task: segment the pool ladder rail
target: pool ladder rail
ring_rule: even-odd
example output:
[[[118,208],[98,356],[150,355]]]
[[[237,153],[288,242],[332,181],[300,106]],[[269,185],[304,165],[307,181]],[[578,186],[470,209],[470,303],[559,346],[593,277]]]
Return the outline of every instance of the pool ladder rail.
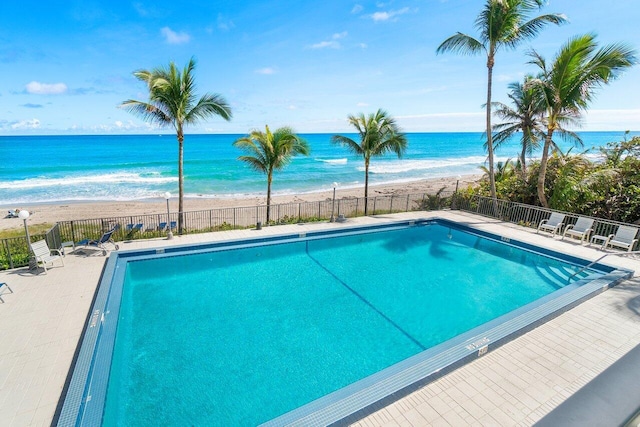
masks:
[[[593,261],[580,269],[569,277],[567,280],[567,284],[570,283],[571,279],[579,274],[584,271],[596,264],[600,261],[608,256],[620,256],[635,255],[640,254],[640,250],[638,251],[623,252],[615,253],[608,253],[603,255],[594,261]]]

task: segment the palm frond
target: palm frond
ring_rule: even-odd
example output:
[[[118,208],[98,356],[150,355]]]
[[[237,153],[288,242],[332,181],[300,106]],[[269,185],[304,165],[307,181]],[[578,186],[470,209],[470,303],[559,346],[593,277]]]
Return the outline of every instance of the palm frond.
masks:
[[[437,54],[448,52],[452,52],[464,55],[474,55],[486,51],[486,47],[482,42],[468,35],[459,32],[444,41],[440,45],[436,50]]]

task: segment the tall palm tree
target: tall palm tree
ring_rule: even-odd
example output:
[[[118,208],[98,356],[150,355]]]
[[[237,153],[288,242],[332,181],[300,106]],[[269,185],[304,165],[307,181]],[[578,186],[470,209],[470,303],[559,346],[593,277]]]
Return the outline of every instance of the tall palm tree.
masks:
[[[486,127],[487,146],[489,165],[489,175],[491,196],[495,199],[496,195],[494,168],[494,147],[492,137],[491,115],[492,99],[492,76],[496,52],[502,48],[515,48],[520,42],[533,38],[547,23],[560,24],[566,22],[566,18],[560,14],[548,14],[539,16],[527,21],[528,14],[544,5],[544,0],[487,0],[484,7],[476,19],[475,26],[480,33],[480,37],[476,38],[459,32],[445,40],[437,49],[437,53],[452,51],[457,53],[473,55],[486,52],[487,58],[487,72]]]
[[[544,137],[544,130],[542,126],[542,121],[544,110],[541,106],[535,90],[525,84],[534,77],[526,76],[523,84],[516,81],[508,85],[510,92],[507,96],[512,100],[513,107],[499,102],[494,102],[495,115],[505,121],[493,126],[494,133],[493,142],[496,149],[516,133],[521,132],[521,151],[519,156],[522,178],[526,179],[527,174],[526,165],[526,156],[531,154],[540,147],[541,141]]]
[[[594,33],[572,37],[560,50],[551,64],[547,64],[544,58],[535,51],[530,52],[531,62],[540,68],[540,76],[529,83],[538,91],[546,110],[546,132],[537,184],[538,198],[542,206],[549,207],[545,192],[545,182],[547,165],[549,157],[549,149],[552,144],[554,132],[580,141],[576,134],[565,129],[566,125],[579,125],[582,115],[595,95],[595,90],[615,79],[626,69],[636,63],[636,52],[628,46],[620,43],[607,45],[598,49]]]
[[[186,125],[191,125],[213,116],[219,116],[228,121],[232,115],[230,107],[222,96],[217,94],[206,94],[198,99],[195,92],[194,70],[196,63],[193,57],[181,72],[174,62],[170,62],[168,67],[158,67],[151,70],[138,70],[133,73],[136,78],[146,83],[149,91],[149,101],[126,100],[120,105],[134,114],[151,123],[165,127],[172,126],[176,131],[178,143],[178,170],[179,190],[178,231],[182,235],[184,221],[183,208],[184,185],[183,166],[183,155],[184,129]]]
[[[364,214],[367,215],[368,209],[368,175],[371,158],[377,156],[381,156],[387,153],[394,152],[400,159],[405,152],[407,145],[407,140],[405,135],[403,134],[393,118],[384,110],[379,109],[376,113],[365,116],[362,112],[359,116],[350,115],[348,118],[349,123],[356,128],[361,140],[357,142],[350,138],[339,135],[334,135],[331,139],[332,143],[343,146],[353,153],[363,157],[365,165],[365,186],[364,193],[365,203]]]
[[[286,127],[277,128],[272,134],[268,126],[265,126],[265,132],[254,130],[250,134],[235,141],[233,145],[247,154],[237,158],[247,163],[254,169],[267,175],[267,203],[266,222],[269,223],[270,219],[271,190],[273,174],[274,170],[281,170],[290,162],[292,157],[298,155],[309,155],[310,149],[306,141],[294,133],[293,129]]]

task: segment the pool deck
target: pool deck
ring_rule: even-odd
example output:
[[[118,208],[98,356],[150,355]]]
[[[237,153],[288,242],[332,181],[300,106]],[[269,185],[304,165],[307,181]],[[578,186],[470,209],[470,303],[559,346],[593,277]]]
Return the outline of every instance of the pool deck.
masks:
[[[386,426],[531,425],[539,421],[640,344],[640,259],[609,256],[604,263],[637,271],[635,277],[597,296],[449,374],[356,422],[356,426]],[[0,425],[17,427],[51,425],[94,295],[106,258],[97,251],[67,253],[64,267],[52,267],[47,274],[34,274],[25,268],[0,272],[0,283],[7,282],[14,292],[9,294],[4,287],[0,290],[5,303],[0,306]],[[244,230],[181,236],[170,241],[158,239],[120,243],[121,250],[161,247],[253,237],[305,232],[410,219],[438,217],[448,219],[503,236],[592,260],[602,256],[604,252],[544,235],[523,227],[457,211],[418,212],[352,219],[342,224],[318,223],[269,227],[259,230]],[[622,421],[633,414],[619,414]]]

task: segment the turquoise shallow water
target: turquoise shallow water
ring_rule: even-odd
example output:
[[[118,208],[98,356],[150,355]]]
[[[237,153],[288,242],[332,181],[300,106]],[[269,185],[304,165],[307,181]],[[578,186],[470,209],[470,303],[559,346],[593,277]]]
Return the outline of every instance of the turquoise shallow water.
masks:
[[[160,197],[166,190],[177,194],[177,143],[174,135],[119,135],[108,136],[0,136],[0,202],[11,207],[18,207],[24,203],[103,200],[137,200]],[[428,178],[482,173],[478,168],[486,160],[481,133],[408,133],[408,150],[402,161],[392,156],[377,158],[371,162],[370,179],[372,184],[403,182]],[[186,135],[185,140],[185,194],[190,197],[234,197],[265,196],[266,178],[235,159],[241,154],[231,143],[242,135]],[[302,134],[311,146],[311,156],[295,158],[287,168],[275,174],[273,184],[274,194],[295,194],[329,189],[334,181],[343,188],[362,187],[364,181],[363,162],[342,148],[330,143],[331,134]],[[582,134],[586,148],[602,146],[608,142],[622,140],[623,132],[587,132]],[[519,151],[516,139],[498,149],[498,161],[516,157]],[[562,141],[556,141],[565,151],[570,147]]]
[[[436,224],[391,231],[134,262],[128,263],[106,405],[104,425],[257,425],[338,389],[561,288],[575,270],[574,266]]]

